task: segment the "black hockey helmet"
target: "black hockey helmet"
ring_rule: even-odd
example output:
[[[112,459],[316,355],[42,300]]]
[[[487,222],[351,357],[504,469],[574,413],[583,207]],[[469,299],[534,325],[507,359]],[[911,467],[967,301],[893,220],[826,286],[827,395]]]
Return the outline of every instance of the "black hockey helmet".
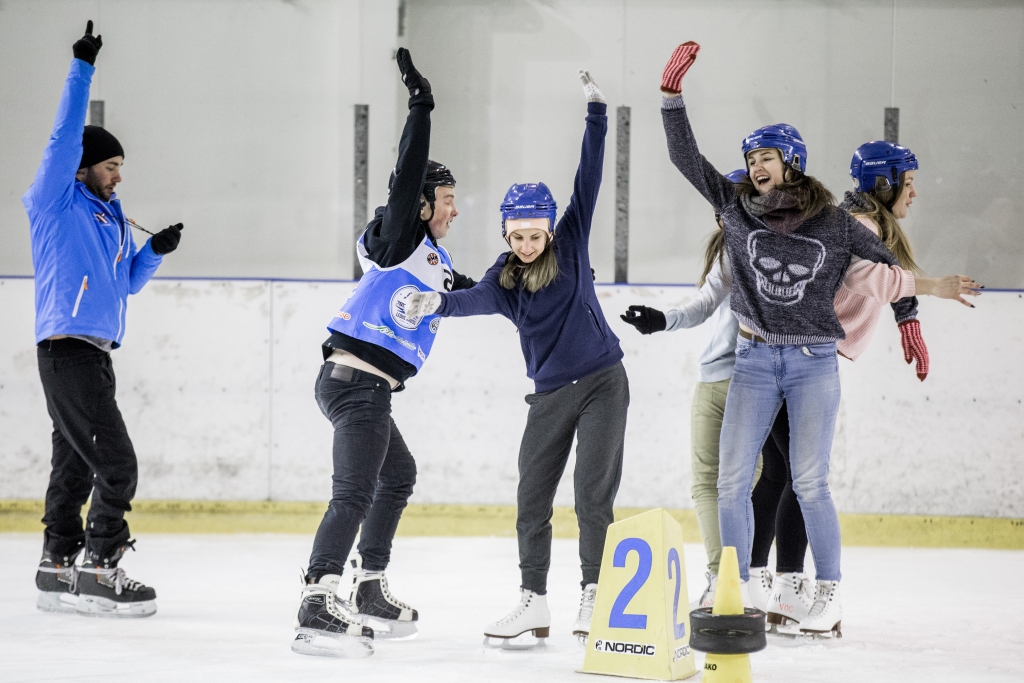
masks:
[[[432,160],[428,160],[423,194],[431,205],[435,200],[435,191],[438,186],[456,186],[456,181],[450,170],[444,165]],[[388,192],[391,192],[396,176],[394,168],[390,175],[388,185]]]

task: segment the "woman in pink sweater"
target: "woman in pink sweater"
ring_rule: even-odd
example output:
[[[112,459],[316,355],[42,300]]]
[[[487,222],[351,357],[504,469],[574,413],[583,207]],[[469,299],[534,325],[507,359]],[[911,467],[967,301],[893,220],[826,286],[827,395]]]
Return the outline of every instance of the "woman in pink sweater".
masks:
[[[854,258],[835,298],[835,312],[845,332],[845,339],[838,341],[838,353],[854,361],[866,350],[878,324],[879,314],[885,304],[907,296],[930,295],[953,300],[974,308],[963,296],[977,296],[981,287],[969,277],[957,275],[934,278],[924,276],[914,259],[909,241],[899,223],[917,195],[913,178],[919,163],[909,149],[887,142],[873,142],[862,145],[855,153],[850,167],[856,191],[847,193],[841,206],[881,238],[904,268],[892,268]],[[811,583],[802,572],[807,539],[800,508],[792,489],[788,463],[788,419],[783,404],[763,453],[765,471],[786,468],[788,482],[781,490],[773,478],[762,477],[754,491],[755,534],[751,557],[750,588],[752,601],[759,607],[766,603],[770,630],[798,632],[799,624],[812,606]],[[917,361],[917,377],[923,381],[928,374],[928,357],[926,351]],[[773,538],[776,544],[777,556],[776,577],[766,567]],[[914,319],[900,325],[914,324],[911,334],[920,336],[919,325]],[[909,350],[904,348],[905,361],[911,362]]]

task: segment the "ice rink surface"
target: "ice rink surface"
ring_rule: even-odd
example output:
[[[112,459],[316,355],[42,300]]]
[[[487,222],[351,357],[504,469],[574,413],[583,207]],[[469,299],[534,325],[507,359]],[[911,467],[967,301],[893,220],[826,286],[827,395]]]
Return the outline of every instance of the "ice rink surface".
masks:
[[[580,682],[583,652],[570,633],[580,595],[576,541],[555,539],[549,589],[553,633],[545,650],[521,652],[485,651],[481,646],[483,625],[511,611],[518,599],[517,549],[514,538],[397,538],[388,577],[392,592],[421,611],[420,635],[412,641],[377,642],[375,655],[365,660],[344,660],[294,655],[289,648],[298,601],[300,568],[305,566],[312,539],[299,536],[245,535],[144,535],[122,564],[130,576],[157,587],[159,612],[151,618],[127,620],[97,619],[37,612],[34,574],[42,539],[35,534],[0,534],[0,682],[34,681],[344,681],[396,683],[478,681]],[[848,548],[844,551],[844,638],[835,646],[782,646],[771,638],[767,649],[752,656],[753,681],[820,682],[1024,682],[1024,595],[1018,579],[1024,574],[1024,552],[969,550]],[[703,547],[687,545],[685,555],[691,600],[704,588]]]

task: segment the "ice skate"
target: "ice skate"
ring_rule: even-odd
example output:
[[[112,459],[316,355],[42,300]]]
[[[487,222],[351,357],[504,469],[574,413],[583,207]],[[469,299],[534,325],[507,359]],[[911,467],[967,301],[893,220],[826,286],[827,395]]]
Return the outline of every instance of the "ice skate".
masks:
[[[806,618],[800,622],[800,632],[805,635],[821,638],[832,638],[837,639],[842,637],[841,630],[842,607],[838,581],[824,581],[818,580],[816,586],[814,602]]]
[[[37,608],[41,611],[63,613],[74,613],[79,598],[78,591],[78,580],[79,570],[75,564],[79,551],[67,556],[55,556],[51,553],[44,551],[36,574],[36,585],[40,592],[37,601]]]
[[[488,625],[485,629],[484,647],[507,649],[531,649],[544,646],[545,640],[549,635],[550,625],[550,616],[545,597],[523,587],[519,605],[503,619]],[[536,642],[510,642],[528,631],[536,640]],[[492,643],[490,639],[498,639],[498,643]]]
[[[141,582],[128,578],[123,569],[116,565],[128,549],[134,549],[134,539],[119,547],[109,557],[102,557],[97,553],[87,549],[84,563],[79,571],[78,588],[79,598],[76,604],[76,612],[86,616],[124,618],[138,618],[152,616],[157,610],[155,589],[145,586]]]
[[[349,602],[352,616],[364,624],[372,627],[376,638],[381,639],[398,639],[415,637],[417,630],[418,612],[406,604],[394,598],[389,590],[387,580],[383,571],[366,571],[356,568],[356,563],[353,559],[353,580]]]
[[[749,571],[749,593],[752,605],[756,609],[766,612],[772,591],[773,576],[770,570],[765,567],[751,567]]]
[[[708,582],[707,586],[699,599],[692,602],[689,604],[690,611],[700,608],[713,606],[715,594],[717,586],[717,575],[713,575],[707,571],[705,575]]]
[[[296,636],[291,645],[292,651],[300,654],[349,658],[363,658],[373,654],[373,629],[360,623],[347,612],[348,602],[337,599],[337,589],[342,577],[336,574],[327,574],[319,577],[316,583],[308,584],[304,576],[301,601],[295,623]]]
[[[596,598],[597,584],[587,584],[583,591],[578,615],[573,627],[573,633],[577,638],[581,646],[586,646],[588,637]]]
[[[779,573],[774,580],[771,595],[768,600],[767,617],[768,633],[793,637],[800,635],[800,622],[806,618],[814,602],[810,580],[803,573]]]

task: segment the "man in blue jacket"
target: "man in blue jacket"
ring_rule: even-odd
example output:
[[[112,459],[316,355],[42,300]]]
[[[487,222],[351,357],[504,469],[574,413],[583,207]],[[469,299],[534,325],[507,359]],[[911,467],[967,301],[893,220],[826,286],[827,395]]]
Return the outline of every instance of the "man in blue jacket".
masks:
[[[36,606],[45,611],[78,612],[99,616],[147,616],[156,612],[155,590],[125,576],[117,562],[133,544],[124,517],[137,488],[137,458],[115,399],[115,380],[109,352],[120,346],[124,333],[127,296],[142,290],[166,255],[177,247],[183,227],[180,223],[158,232],[138,251],[114,190],[119,181],[124,152],[117,139],[101,127],[84,125],[95,60],[102,43],[88,22],[85,36],[73,45],[74,56],[62,95],[52,133],[33,183],[22,199],[30,220],[35,281],[37,358],[48,411],[54,423],[52,469],[46,496],[44,546],[36,581],[41,592]],[[84,530],[80,510],[92,493],[87,525]],[[84,546],[86,553],[82,567],[76,567],[76,559]]]

